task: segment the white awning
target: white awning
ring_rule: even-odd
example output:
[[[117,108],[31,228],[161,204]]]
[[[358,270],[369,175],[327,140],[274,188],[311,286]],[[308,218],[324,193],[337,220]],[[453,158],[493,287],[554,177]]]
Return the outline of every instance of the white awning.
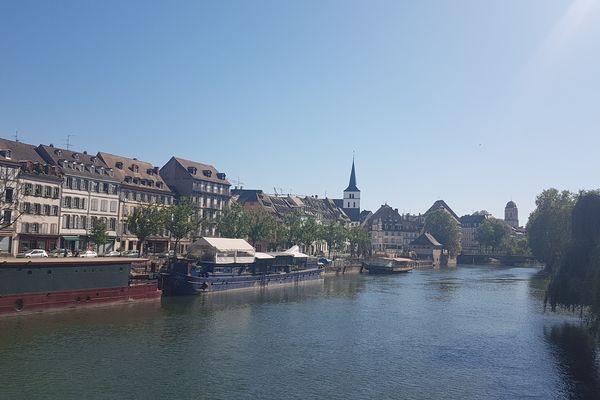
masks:
[[[255,258],[258,259],[273,259],[274,257],[272,255],[265,253],[260,252],[256,252],[255,254]]]
[[[211,247],[220,252],[238,251],[242,251],[254,254],[255,250],[250,244],[243,239],[219,238],[203,238],[205,237],[199,239],[189,246],[188,249],[189,252],[202,247]]]

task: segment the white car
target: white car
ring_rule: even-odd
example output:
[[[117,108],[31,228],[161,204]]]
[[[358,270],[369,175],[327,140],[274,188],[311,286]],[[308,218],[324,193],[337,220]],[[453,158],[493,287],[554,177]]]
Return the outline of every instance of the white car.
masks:
[[[27,258],[41,258],[48,257],[48,255],[46,251],[42,249],[33,249],[23,253],[22,257]]]
[[[121,253],[119,251],[113,250],[103,254],[106,257],[117,257],[121,256]]]
[[[94,251],[88,250],[80,253],[79,256],[81,258],[90,258],[97,257],[97,253]]]

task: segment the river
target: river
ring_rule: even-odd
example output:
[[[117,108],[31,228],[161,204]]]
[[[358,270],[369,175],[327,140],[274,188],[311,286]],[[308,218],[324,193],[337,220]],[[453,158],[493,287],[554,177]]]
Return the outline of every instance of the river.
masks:
[[[573,315],[544,311],[542,282],[536,268],[504,268],[481,266],[460,266],[454,269],[424,269],[393,276],[344,275],[294,287],[183,298],[165,298],[159,302],[0,319],[0,399],[404,399],[600,399],[598,348]]]

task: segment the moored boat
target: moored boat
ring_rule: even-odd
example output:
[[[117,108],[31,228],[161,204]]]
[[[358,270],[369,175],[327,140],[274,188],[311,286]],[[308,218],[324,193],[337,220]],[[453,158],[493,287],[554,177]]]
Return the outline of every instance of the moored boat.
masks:
[[[128,302],[134,300],[147,300],[160,298],[161,292],[158,288],[156,280],[130,280],[131,264],[140,260],[98,258],[78,259],[35,259],[31,260],[9,259],[0,261],[0,315],[25,314],[43,311],[94,306]]]
[[[287,251],[269,254],[255,252],[253,247],[241,239],[213,238],[201,238],[191,246],[189,255],[198,257],[198,260],[189,259],[173,261],[160,271],[159,284],[165,295],[191,295],[209,292],[216,292],[239,289],[261,288],[289,284],[297,284],[301,282],[322,279],[322,268],[307,268],[308,256],[299,252],[296,246]]]
[[[364,262],[363,267],[371,274],[384,274],[403,273],[411,271],[415,266],[415,261],[409,258],[378,257],[376,257]]]

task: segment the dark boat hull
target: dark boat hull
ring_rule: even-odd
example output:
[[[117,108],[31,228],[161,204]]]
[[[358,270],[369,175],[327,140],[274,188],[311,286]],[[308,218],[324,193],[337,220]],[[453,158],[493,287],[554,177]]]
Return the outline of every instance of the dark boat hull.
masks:
[[[160,285],[165,295],[169,296],[190,295],[194,295],[202,293],[227,291],[232,290],[261,288],[284,285],[297,284],[301,282],[311,281],[322,279],[322,269],[306,269],[308,270],[292,271],[288,273],[276,274],[254,275],[241,275],[237,276],[233,275],[222,276],[214,275],[206,277],[196,277],[172,271],[163,272],[160,276]]]
[[[70,259],[68,260],[37,260],[33,261],[13,260],[0,262],[0,315],[9,315],[28,314],[37,312],[123,303],[135,300],[159,299],[161,294],[156,281],[143,281],[136,283],[130,282],[131,261],[102,259],[86,260]]]
[[[391,274],[406,273],[414,269],[413,267],[389,267],[379,266],[365,265],[364,268],[368,270],[369,274]]]

